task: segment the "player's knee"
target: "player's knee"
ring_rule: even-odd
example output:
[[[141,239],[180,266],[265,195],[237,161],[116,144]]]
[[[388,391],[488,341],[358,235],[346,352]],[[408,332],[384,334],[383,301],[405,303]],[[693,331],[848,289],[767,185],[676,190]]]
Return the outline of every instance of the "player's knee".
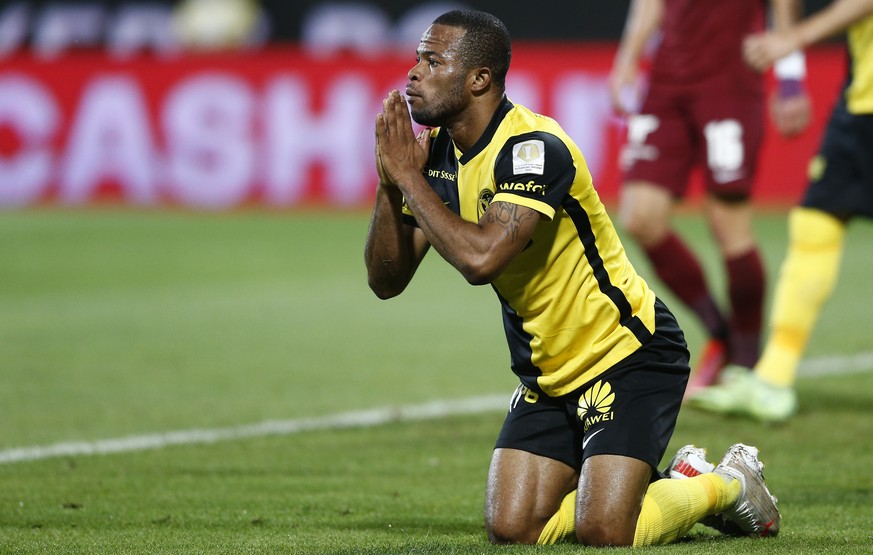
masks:
[[[842,243],[845,230],[845,224],[832,215],[820,210],[801,207],[796,207],[789,213],[789,235],[791,242],[801,248],[812,250],[820,250],[835,247],[839,248]]]
[[[582,521],[577,523],[576,530],[577,539],[581,545],[596,547],[604,547],[611,546],[616,547],[633,545],[633,530],[627,530],[627,527],[622,526],[618,526],[613,522],[609,522],[602,520],[598,520],[593,522]]]
[[[539,537],[539,532],[532,529],[527,523],[521,522],[514,522],[508,519],[504,519],[486,518],[485,527],[489,541],[494,544],[536,544]]]
[[[638,243],[647,244],[655,239],[662,237],[666,233],[664,224],[654,220],[636,210],[627,210],[619,213],[619,222],[622,228],[634,238]]]
[[[629,234],[638,242],[645,240],[647,233],[646,231],[647,227],[644,222],[640,221],[639,219],[628,216],[626,217],[620,218],[620,223],[623,229]]]

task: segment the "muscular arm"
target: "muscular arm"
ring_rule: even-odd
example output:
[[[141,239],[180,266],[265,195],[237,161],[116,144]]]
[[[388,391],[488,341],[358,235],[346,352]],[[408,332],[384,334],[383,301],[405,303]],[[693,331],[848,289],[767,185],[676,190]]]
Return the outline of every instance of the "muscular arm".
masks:
[[[507,202],[494,202],[477,223],[467,222],[448,210],[438,199],[435,203],[427,194],[417,194],[431,192],[429,188],[425,191],[417,184],[397,184],[402,188],[422,230],[434,248],[472,284],[477,285],[487,284],[494,280],[529,242],[541,215],[530,208]]]
[[[388,175],[382,163],[381,149],[377,137],[375,153],[379,184],[365,246],[365,262],[368,274],[368,283],[372,291],[382,300],[399,295],[408,285],[429,247],[426,239],[421,231],[403,222],[402,209],[403,195]],[[419,145],[418,155],[425,160],[430,130],[423,130],[416,140]]]
[[[399,190],[391,186],[380,185],[377,191],[374,209],[371,218],[365,246],[365,261],[370,289],[380,298],[385,299],[399,295],[407,286],[428,249],[428,243],[421,231],[402,222],[401,210],[402,196]]]
[[[446,207],[421,174],[422,165],[421,150],[423,145],[416,141],[412,132],[410,116],[404,99],[394,90],[386,100],[383,111],[377,118],[376,132],[382,166],[389,182],[396,185],[414,214],[423,236],[434,248],[472,284],[485,284],[497,277],[530,240],[540,216],[537,211],[511,203],[494,202],[478,222],[467,222]]]

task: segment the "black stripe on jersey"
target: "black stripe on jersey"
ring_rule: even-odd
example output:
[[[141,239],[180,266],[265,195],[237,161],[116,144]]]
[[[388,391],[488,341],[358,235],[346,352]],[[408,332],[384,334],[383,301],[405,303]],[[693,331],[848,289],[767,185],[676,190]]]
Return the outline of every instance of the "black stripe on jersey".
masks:
[[[523,327],[524,321],[510,305],[508,301],[500,294],[496,287],[491,287],[495,291],[501,304],[505,330],[510,351],[511,365],[513,371],[526,386],[538,392],[543,393],[537,382],[537,378],[542,375],[542,370],[532,363],[533,352],[530,346],[533,340],[533,336],[525,331]],[[509,336],[512,331],[513,337]]]
[[[458,182],[458,165],[454,151],[454,145],[448,131],[442,127],[432,142],[427,166],[423,170],[425,178],[437,194],[454,214],[460,214],[459,187]]]
[[[570,217],[576,227],[580,240],[583,244],[585,255],[597,281],[600,291],[610,299],[619,311],[619,320],[621,325],[627,327],[635,336],[641,344],[646,344],[652,335],[640,319],[632,313],[631,307],[627,299],[621,290],[612,284],[596,245],[594,232],[587,214],[576,198],[567,196],[561,205]]]

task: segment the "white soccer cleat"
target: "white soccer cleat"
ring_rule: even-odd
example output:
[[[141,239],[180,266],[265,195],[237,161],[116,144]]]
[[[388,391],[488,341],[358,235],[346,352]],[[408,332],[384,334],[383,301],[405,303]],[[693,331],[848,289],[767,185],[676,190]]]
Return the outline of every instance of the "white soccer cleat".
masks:
[[[713,471],[715,466],[706,460],[706,449],[697,447],[693,445],[685,445],[678,450],[676,454],[671,460],[667,468],[664,472],[669,478],[678,479],[697,476],[704,473],[708,473]]]
[[[690,478],[714,471],[715,466],[706,459],[707,452],[705,448],[700,448],[693,445],[687,445],[680,448],[662,473],[672,479],[681,479]],[[727,535],[736,536],[742,536],[746,534],[732,522],[725,519],[722,513],[708,516],[702,519],[700,523]]]
[[[771,495],[764,482],[763,463],[759,461],[757,448],[739,443],[729,448],[714,472],[737,480],[741,483],[741,492],[734,506],[721,514],[725,521],[734,524],[745,535],[760,537],[774,536],[778,534],[781,522],[781,516],[776,505],[777,499]]]

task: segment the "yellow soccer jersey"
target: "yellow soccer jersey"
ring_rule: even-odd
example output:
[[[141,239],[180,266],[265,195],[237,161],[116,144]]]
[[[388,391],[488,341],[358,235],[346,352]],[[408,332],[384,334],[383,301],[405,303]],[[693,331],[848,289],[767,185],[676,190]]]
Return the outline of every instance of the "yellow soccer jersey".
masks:
[[[847,108],[850,113],[857,114],[868,114],[873,113],[873,14],[851,25],[848,31],[848,40],[850,59],[850,72],[849,84],[846,91]]]
[[[543,214],[531,242],[492,284],[500,300],[513,370],[526,386],[554,397],[571,392],[633,353],[650,338],[654,328],[654,293],[632,267],[616,232],[596,191],[581,152],[555,121],[505,100],[478,142],[462,155],[456,148],[445,130],[434,130],[425,177],[447,206],[467,221],[478,222],[492,201],[502,201],[527,206]],[[405,208],[407,222],[414,224],[414,216]]]

